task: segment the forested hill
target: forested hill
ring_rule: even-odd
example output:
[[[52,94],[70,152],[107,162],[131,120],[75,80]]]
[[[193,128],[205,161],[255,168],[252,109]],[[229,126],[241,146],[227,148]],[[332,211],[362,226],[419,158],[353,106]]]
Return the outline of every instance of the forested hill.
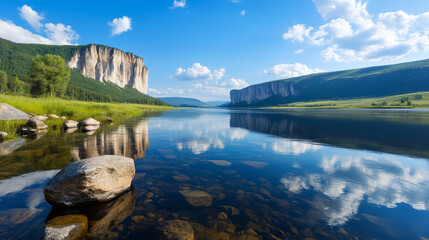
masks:
[[[0,38],[0,70],[5,71],[9,77],[17,77],[26,84],[25,91],[29,93],[29,72],[32,58],[38,55],[44,55],[49,54],[58,55],[67,61],[78,51],[87,46],[61,46],[53,45],[31,44],[24,44],[16,43]],[[103,83],[84,76],[78,71],[72,69],[68,86],[64,98],[89,101],[114,102],[124,102],[163,105],[168,105],[162,101],[144,94],[130,87],[121,88],[111,83]]]
[[[232,106],[275,106],[283,104],[306,101],[330,100],[360,98],[381,97],[418,92],[429,91],[429,60],[423,60],[414,62],[383,66],[358,69],[334,72],[315,74],[287,79],[268,82],[250,86],[241,90],[232,90],[230,94]]]

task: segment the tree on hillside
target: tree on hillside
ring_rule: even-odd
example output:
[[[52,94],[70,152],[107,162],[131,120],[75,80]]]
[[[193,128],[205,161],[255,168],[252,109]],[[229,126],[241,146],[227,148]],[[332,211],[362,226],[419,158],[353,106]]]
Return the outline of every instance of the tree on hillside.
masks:
[[[31,93],[35,95],[42,96],[61,96],[65,93],[70,76],[70,69],[65,63],[64,59],[59,56],[55,55],[48,54],[44,56],[37,56],[32,59],[30,74],[31,84]]]
[[[9,77],[8,84],[9,90],[14,93],[21,94],[19,93],[23,93],[24,83],[17,78],[19,77],[11,77],[10,79]]]
[[[0,93],[4,93],[7,89],[7,85],[8,81],[6,72],[2,71],[0,71]]]

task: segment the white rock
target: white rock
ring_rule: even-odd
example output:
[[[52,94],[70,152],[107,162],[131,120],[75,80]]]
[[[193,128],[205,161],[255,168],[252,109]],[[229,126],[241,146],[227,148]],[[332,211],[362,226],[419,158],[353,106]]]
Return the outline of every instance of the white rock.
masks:
[[[34,118],[29,120],[28,120],[26,124],[23,126],[25,127],[33,129],[38,129],[36,130],[45,129],[49,127],[43,122]]]
[[[51,118],[59,119],[60,117],[54,114],[49,114],[48,117]]]
[[[0,140],[1,140],[5,139],[8,135],[6,132],[0,131]]]
[[[45,121],[49,118],[45,116],[37,116],[32,118],[33,119],[35,119],[41,121]]]
[[[104,202],[109,201],[130,188],[132,180],[135,175],[135,168],[133,159],[125,157],[110,155],[103,156],[77,161],[72,163],[60,172],[52,179],[47,184],[44,192],[46,201],[54,205],[60,205],[73,206],[95,202]]]
[[[67,129],[70,128],[78,128],[79,122],[73,120],[69,120],[67,121],[63,124],[63,128]]]
[[[81,123],[81,124],[83,127],[88,126],[100,126],[101,124],[100,122],[92,118],[90,118],[83,120]]]

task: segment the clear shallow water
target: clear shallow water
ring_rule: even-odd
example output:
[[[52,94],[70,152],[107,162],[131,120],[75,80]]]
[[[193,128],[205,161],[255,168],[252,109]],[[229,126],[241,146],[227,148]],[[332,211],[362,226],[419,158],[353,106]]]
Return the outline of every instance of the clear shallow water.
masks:
[[[87,216],[90,221],[89,238],[156,239],[156,227],[162,222],[179,218],[192,224],[196,239],[253,239],[305,239],[416,239],[429,238],[429,114],[423,111],[337,111],[325,110],[303,111],[185,109],[151,114],[126,121],[122,125],[104,127],[90,136],[77,132],[69,134],[49,132],[37,140],[20,140],[0,146],[0,239],[40,239],[46,221],[55,217],[79,212]],[[53,209],[43,198],[43,188],[47,181],[71,161],[104,154],[124,155],[135,159],[137,173],[133,183],[133,189],[112,202],[86,208],[63,210]],[[191,205],[182,194],[184,190],[205,192],[213,197],[209,207],[196,207]]]

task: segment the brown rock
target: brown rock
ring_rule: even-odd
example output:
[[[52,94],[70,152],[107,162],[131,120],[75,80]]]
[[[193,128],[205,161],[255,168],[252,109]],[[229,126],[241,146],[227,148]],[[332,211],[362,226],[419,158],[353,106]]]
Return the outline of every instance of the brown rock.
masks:
[[[47,222],[44,232],[44,240],[56,240],[61,239],[68,240],[81,239],[85,237],[88,227],[88,220],[85,215],[78,214],[74,215],[69,215],[57,217]]]
[[[160,229],[164,237],[169,240],[194,240],[194,231],[192,227],[188,222],[175,219],[177,220],[166,221],[161,225]]]

